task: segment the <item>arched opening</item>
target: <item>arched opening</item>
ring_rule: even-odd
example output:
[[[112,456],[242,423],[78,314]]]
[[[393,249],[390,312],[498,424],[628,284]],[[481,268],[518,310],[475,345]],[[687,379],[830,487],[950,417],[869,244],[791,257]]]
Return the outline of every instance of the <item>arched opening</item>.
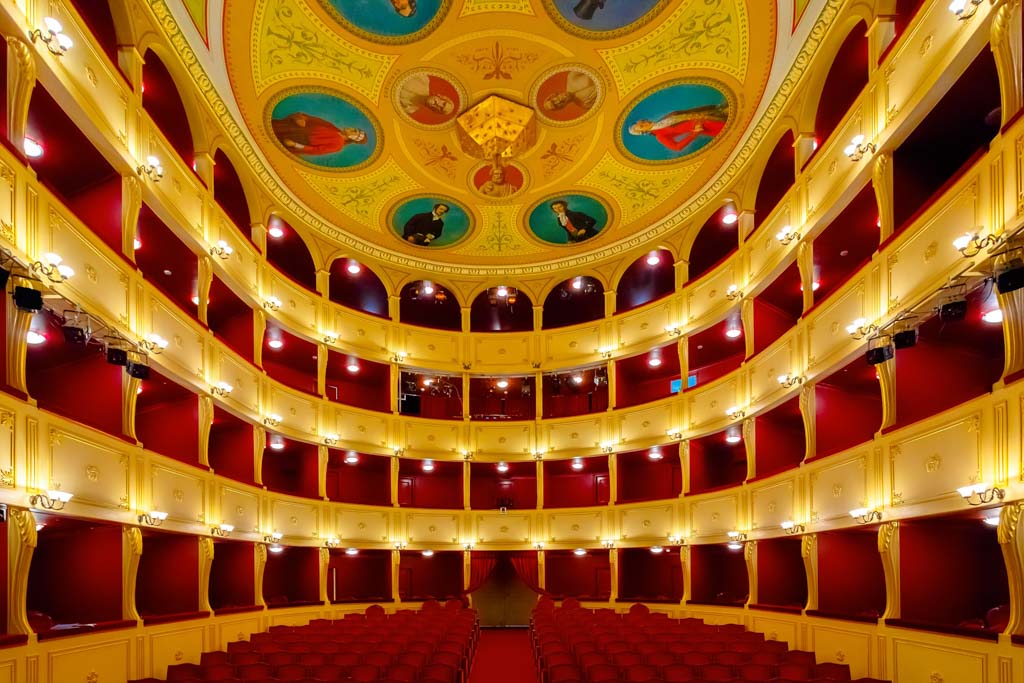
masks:
[[[213,171],[214,181],[214,200],[225,212],[231,221],[248,240],[252,241],[251,222],[249,210],[244,190],[239,176],[234,166],[223,150],[218,149],[214,157],[214,167]]]
[[[777,143],[766,164],[759,183],[755,203],[754,226],[758,227],[768,218],[795,182],[795,160],[794,137],[792,131],[787,131]]]
[[[328,295],[330,300],[343,306],[384,318],[389,318],[389,299],[387,290],[381,279],[370,269],[352,258],[338,258],[331,263],[329,273],[329,288]]]
[[[851,30],[838,50],[823,84],[815,118],[815,133],[819,146],[823,145],[844,117],[851,105],[858,97],[868,81],[869,70],[868,65],[869,54],[866,25],[861,21]]]
[[[730,202],[711,215],[700,228],[690,249],[687,281],[695,281],[713,268],[728,256],[738,249],[738,220],[736,210]]]
[[[119,65],[118,54],[118,40],[114,20],[108,0],[72,0],[72,4],[87,26],[93,37],[110,60],[119,74],[123,77],[125,76]]]
[[[840,287],[864,265],[868,262],[877,248],[879,233],[878,209],[873,186],[869,182],[826,228],[813,241],[813,274],[812,285],[815,304],[821,302]]]
[[[188,120],[187,113],[176,85],[165,65],[154,52],[149,51],[145,54],[142,75],[142,102],[143,108],[170,145],[177,153],[186,166],[194,170],[194,142]]]
[[[674,265],[671,252],[664,249],[656,249],[645,254],[631,264],[620,279],[616,292],[616,313],[621,313],[638,307],[668,295],[674,291]]]
[[[533,305],[529,297],[515,287],[495,286],[482,291],[474,300],[471,306],[470,327],[472,332],[516,332],[531,331],[533,327]]]
[[[170,299],[183,311],[194,318],[198,318],[199,297],[198,284],[198,258],[145,202],[140,211],[136,234],[139,246],[136,251],[136,263],[144,278]]]
[[[549,329],[584,323],[604,318],[604,292],[602,284],[595,278],[587,276],[576,276],[558,285],[549,293],[544,302],[542,328]]]
[[[267,261],[285,275],[308,290],[316,291],[316,267],[306,244],[300,235],[285,221],[277,216],[272,216],[268,222],[267,249]],[[215,193],[220,184],[218,180],[215,184]]]
[[[896,0],[896,9],[894,25],[894,37],[889,46],[895,45],[899,38],[904,32],[916,15],[921,6],[924,4],[924,0]]]
[[[122,254],[122,178],[69,117],[64,109],[42,85],[37,85],[33,92],[29,108],[23,150],[40,181],[60,198],[72,213],[116,253]]]
[[[413,281],[404,286],[401,292],[399,305],[400,319],[402,323],[437,329],[456,331],[461,330],[461,308],[454,295],[440,285],[429,280]]]

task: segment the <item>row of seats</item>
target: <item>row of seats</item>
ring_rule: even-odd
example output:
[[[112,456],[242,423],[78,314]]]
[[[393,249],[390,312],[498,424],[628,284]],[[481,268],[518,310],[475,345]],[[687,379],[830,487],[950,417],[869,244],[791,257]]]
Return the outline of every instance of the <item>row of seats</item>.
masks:
[[[420,611],[400,610],[389,616],[379,604],[368,607],[364,614],[349,614],[340,620],[317,619],[304,626],[272,626],[267,632],[252,634],[250,640],[229,643],[225,651],[202,652],[199,662],[168,666],[166,680],[182,683],[201,683],[207,681],[262,683],[285,681],[300,683],[351,681],[363,683],[466,683],[480,632],[475,610],[464,609],[461,601],[452,600],[442,606],[435,601],[428,601]],[[130,683],[153,683],[158,679],[144,679]]]
[[[852,680],[847,664],[818,663],[813,652],[790,650],[785,642],[765,640],[763,634],[746,631],[740,624],[710,626],[698,619],[672,619],[661,613],[651,613],[645,605],[635,604],[625,616],[610,609],[586,610],[574,599],[565,599],[559,607],[549,598],[540,598],[531,620],[531,636],[538,678],[543,683],[719,683],[817,683]],[[874,679],[859,679],[858,683],[883,683]]]

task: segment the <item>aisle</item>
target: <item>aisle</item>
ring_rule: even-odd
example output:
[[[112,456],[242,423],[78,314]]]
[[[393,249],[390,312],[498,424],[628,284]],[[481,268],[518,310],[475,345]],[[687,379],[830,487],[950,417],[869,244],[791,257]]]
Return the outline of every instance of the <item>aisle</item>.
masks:
[[[537,682],[529,639],[529,631],[523,627],[515,629],[482,629],[472,673],[468,683],[533,683]]]

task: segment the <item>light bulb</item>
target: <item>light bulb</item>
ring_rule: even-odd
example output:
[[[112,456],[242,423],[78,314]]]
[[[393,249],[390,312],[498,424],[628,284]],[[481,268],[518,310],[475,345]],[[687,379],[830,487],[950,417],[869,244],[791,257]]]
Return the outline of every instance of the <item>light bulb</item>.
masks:
[[[504,389],[508,387],[509,385],[509,381],[505,379],[501,379],[496,382],[496,386],[500,389]]]
[[[356,359],[351,359],[347,362],[346,369],[349,373],[354,374],[358,373],[360,370],[360,366]]]
[[[137,237],[135,237],[133,243],[133,249],[138,250],[142,248],[142,244],[141,240]]]
[[[273,450],[279,451],[284,449],[285,445],[284,440],[282,436],[278,434],[271,434],[269,440],[269,447]]]
[[[653,356],[648,359],[648,363],[649,367],[654,368],[659,367],[662,363],[662,359],[658,356]]]
[[[577,548],[573,551],[576,556],[582,556],[587,554],[586,550],[582,548]]]
[[[997,308],[986,312],[982,316],[982,320],[987,323],[994,324],[1000,324],[1003,320],[1003,313],[1001,309]]]
[[[732,225],[736,223],[738,219],[738,215],[733,208],[728,208],[723,215],[721,220],[723,224],[728,225]]]
[[[573,458],[572,462],[571,467],[574,471],[579,471],[584,468],[584,464],[581,458]]]
[[[358,464],[359,460],[358,454],[354,451],[348,451],[345,456],[344,461],[347,464],[351,465]]]
[[[353,275],[359,274],[361,271],[361,267],[359,263],[353,260],[350,260],[346,268],[347,272]]]
[[[269,340],[268,340],[267,344],[269,348],[276,350],[281,349],[284,345],[282,340],[278,338],[274,338]]]
[[[651,266],[655,266],[659,264],[661,260],[660,255],[655,251],[653,251],[647,256],[646,261],[647,265]]]
[[[572,376],[572,379],[573,383],[578,385],[583,383],[584,379],[582,375],[581,374],[577,374]]]
[[[660,554],[664,552],[664,548],[661,546],[656,546],[658,545],[650,547],[650,552],[653,554]]]
[[[583,281],[581,277],[575,277],[572,281],[571,285],[574,290],[578,290],[582,289]]]
[[[502,298],[507,297],[508,293],[507,287],[503,286],[499,286],[496,291],[497,296]]]
[[[496,468],[499,473],[506,473],[509,469],[509,465],[503,461],[498,463]]]
[[[425,295],[432,295],[435,291],[433,286],[430,281],[424,281],[421,292]]]
[[[653,461],[659,461],[663,459],[663,454],[659,446],[654,446],[649,450],[648,455],[649,459]]]
[[[425,472],[430,472],[434,471],[435,467],[434,461],[430,459],[425,459],[422,464],[422,470]]]
[[[730,327],[725,331],[725,336],[730,339],[735,339],[742,336],[742,332],[741,328],[737,327]]]
[[[268,549],[269,552],[277,554],[283,552],[284,548],[280,545],[275,543],[269,546]]]
[[[357,555],[359,554],[359,550],[356,548],[347,548],[345,552],[346,555],[352,556]]]
[[[32,138],[26,137],[23,141],[23,149],[26,156],[30,158],[38,158],[42,156],[44,152],[43,146],[38,142]]]
[[[268,229],[268,236],[273,238],[278,239],[284,236],[284,230],[279,226],[275,224]]]
[[[433,556],[434,555],[434,551],[429,549],[422,551],[422,556],[428,558]]]
[[[26,342],[30,345],[39,345],[45,343],[47,340],[46,335],[31,329],[27,332],[26,338]]]

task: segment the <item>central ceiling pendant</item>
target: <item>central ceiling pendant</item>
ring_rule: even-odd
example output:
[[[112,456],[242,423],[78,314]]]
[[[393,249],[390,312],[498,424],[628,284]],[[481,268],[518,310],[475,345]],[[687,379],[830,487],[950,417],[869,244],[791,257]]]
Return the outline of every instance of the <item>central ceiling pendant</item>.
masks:
[[[537,142],[537,120],[533,109],[492,94],[457,118],[457,131],[460,144],[465,153],[475,158],[490,160],[497,166],[501,165],[502,160],[511,158],[525,152]]]

